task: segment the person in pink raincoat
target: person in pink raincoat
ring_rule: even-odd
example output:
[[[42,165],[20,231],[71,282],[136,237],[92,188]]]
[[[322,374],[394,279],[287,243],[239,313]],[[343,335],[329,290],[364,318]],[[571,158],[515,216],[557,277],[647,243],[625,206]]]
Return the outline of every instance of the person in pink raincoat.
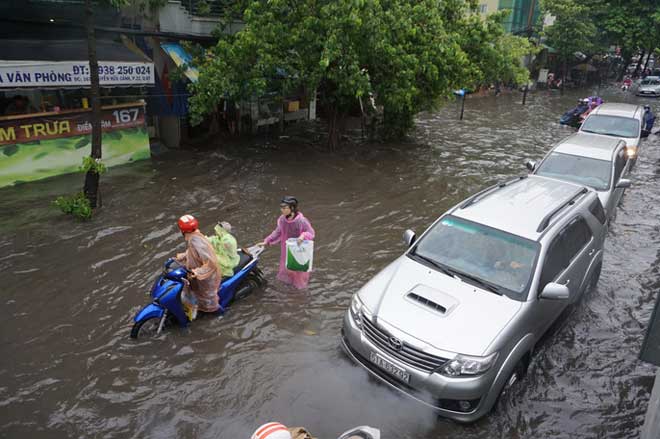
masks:
[[[273,245],[279,242],[281,251],[279,271],[277,277],[281,281],[288,284],[292,284],[296,289],[303,289],[307,287],[309,281],[310,273],[291,271],[286,268],[286,241],[290,238],[296,238],[300,244],[304,240],[314,240],[315,236],[315,232],[308,219],[304,217],[302,213],[298,211],[298,202],[296,198],[291,196],[286,196],[282,199],[280,207],[282,215],[278,219],[276,229],[258,245],[262,246],[269,245]]]

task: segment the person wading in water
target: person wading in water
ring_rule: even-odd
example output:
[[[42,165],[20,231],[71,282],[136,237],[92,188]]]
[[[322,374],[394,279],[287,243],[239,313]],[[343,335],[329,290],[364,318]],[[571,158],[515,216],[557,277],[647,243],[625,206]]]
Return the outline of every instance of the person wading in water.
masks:
[[[285,283],[293,285],[296,289],[303,289],[307,287],[309,281],[310,273],[291,271],[286,268],[286,241],[290,238],[296,238],[300,244],[304,240],[314,240],[315,236],[315,232],[309,221],[298,209],[298,200],[292,196],[285,196],[281,201],[280,207],[281,215],[278,219],[276,229],[267,237],[257,245],[261,246],[272,245],[279,242],[281,249],[280,264],[277,279]]]

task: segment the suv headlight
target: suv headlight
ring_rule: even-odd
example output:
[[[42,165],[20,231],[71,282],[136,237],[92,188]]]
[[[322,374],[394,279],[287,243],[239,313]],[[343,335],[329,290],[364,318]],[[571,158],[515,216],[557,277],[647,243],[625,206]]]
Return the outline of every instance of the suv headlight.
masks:
[[[636,155],[637,151],[637,147],[636,147],[632,145],[628,145],[626,148],[626,154],[628,158],[634,158]]]
[[[499,354],[496,352],[485,357],[469,356],[459,354],[453,359],[445,363],[439,370],[441,374],[452,377],[467,376],[473,376],[482,374],[489,370],[495,363]]]
[[[362,313],[363,305],[359,298],[357,293],[353,295],[350,306],[350,310],[351,316],[358,327],[361,328],[362,326]]]

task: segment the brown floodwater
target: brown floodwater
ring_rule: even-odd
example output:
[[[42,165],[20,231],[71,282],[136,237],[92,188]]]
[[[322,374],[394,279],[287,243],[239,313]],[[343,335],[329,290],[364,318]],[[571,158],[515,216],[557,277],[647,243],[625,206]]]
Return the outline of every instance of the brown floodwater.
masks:
[[[436,112],[421,115],[410,139],[401,143],[351,146],[334,153],[324,152],[319,135],[312,128],[286,138],[268,137],[202,151],[182,152],[111,170],[102,179],[103,207],[91,222],[78,223],[66,218],[48,205],[55,196],[75,190],[83,183],[80,175],[65,176],[0,190],[0,266],[4,283],[0,297],[4,312],[0,324],[0,438],[247,438],[258,425],[271,420],[305,426],[321,439],[333,439],[347,428],[365,424],[380,428],[384,438],[638,438],[655,370],[637,359],[658,288],[660,264],[660,143],[656,135],[645,142],[632,179],[607,240],[601,283],[560,319],[536,350],[528,375],[491,415],[468,427],[438,418],[423,407],[368,378],[366,372],[349,361],[339,347],[340,324],[352,293],[405,250],[400,237],[407,227],[420,232],[453,204],[488,184],[525,172],[524,159],[542,157],[550,144],[573,131],[556,123],[561,113],[573,105],[579,94],[538,92],[521,107],[519,94],[467,100],[464,121],[457,121],[458,107],[453,103]],[[147,292],[165,259],[184,248],[175,221],[184,212],[198,216],[205,232],[218,220],[231,221],[241,246],[258,242],[274,228],[280,197],[293,193],[317,231],[314,274],[307,292],[294,291],[275,280],[279,251],[270,247],[261,261],[269,286],[233,306],[222,319],[206,318],[195,322],[188,330],[170,329],[156,340],[129,340],[132,317],[149,300]],[[614,89],[604,90],[605,101],[636,100]]]

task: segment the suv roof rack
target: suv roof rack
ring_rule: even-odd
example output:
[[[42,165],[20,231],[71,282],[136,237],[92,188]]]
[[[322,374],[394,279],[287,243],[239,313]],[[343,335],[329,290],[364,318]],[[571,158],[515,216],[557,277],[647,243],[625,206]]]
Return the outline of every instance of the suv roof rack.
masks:
[[[553,217],[567,206],[573,205],[578,197],[588,192],[588,190],[586,187],[582,187],[573,194],[565,201],[547,214],[541,221],[536,231],[539,233],[544,231],[549,225],[550,221]]]
[[[522,175],[512,180],[496,184],[485,189],[475,194],[462,203],[459,207],[460,209],[464,209],[470,206],[479,201],[492,192],[498,190],[518,181],[520,181],[528,177],[528,175]]]

